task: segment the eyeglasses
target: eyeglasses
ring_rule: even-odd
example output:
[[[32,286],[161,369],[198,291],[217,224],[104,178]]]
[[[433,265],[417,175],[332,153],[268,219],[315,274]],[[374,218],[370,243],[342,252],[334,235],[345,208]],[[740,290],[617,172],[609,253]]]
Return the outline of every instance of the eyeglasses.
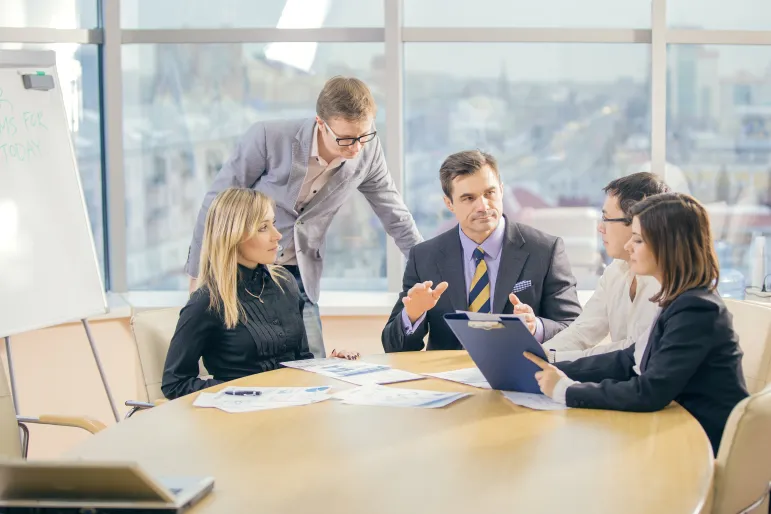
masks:
[[[338,145],[343,147],[348,146],[354,145],[357,141],[363,145],[364,144],[373,140],[377,136],[377,131],[363,135],[358,137],[348,138],[341,138],[336,135],[329,126],[329,124],[325,122],[325,125],[330,134],[334,137]]]
[[[608,218],[604,215],[602,215],[601,221],[603,224],[612,223],[621,223],[628,224],[632,221],[628,218]]]

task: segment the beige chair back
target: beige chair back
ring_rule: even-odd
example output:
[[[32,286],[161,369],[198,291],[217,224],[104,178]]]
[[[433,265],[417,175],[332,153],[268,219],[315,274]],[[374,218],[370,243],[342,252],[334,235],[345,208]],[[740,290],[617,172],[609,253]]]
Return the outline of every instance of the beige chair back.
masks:
[[[152,402],[164,398],[161,387],[166,356],[177,325],[180,308],[166,308],[164,309],[145,310],[134,313],[131,322],[132,332],[137,348],[139,360],[139,367],[147,394],[147,401]],[[200,360],[199,363],[199,376],[206,377],[208,373]]]
[[[161,388],[165,360],[172,337],[175,331],[180,311],[179,307],[162,309],[139,311],[134,314],[131,321],[132,332],[137,348],[142,379],[147,393],[147,401],[151,402],[164,398]]]
[[[22,449],[20,435],[20,431],[16,416],[9,384],[2,363],[0,363],[0,457],[9,457],[18,458],[22,457]]]
[[[739,337],[739,343],[744,353],[742,365],[745,378],[749,392],[753,393],[762,390],[771,380],[771,305],[768,307],[749,302],[729,299],[723,299],[726,305],[733,316],[733,327]]]
[[[733,410],[727,422],[716,461],[714,498],[712,514],[736,514],[740,513],[767,514],[769,510],[769,484],[771,480],[771,385],[739,403]]]

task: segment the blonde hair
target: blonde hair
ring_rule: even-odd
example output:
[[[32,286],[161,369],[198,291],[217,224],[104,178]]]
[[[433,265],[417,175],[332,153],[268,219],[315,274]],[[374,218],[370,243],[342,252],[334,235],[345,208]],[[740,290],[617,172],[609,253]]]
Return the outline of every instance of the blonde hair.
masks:
[[[222,311],[226,328],[231,329],[235,327],[240,319],[245,319],[246,314],[237,296],[238,270],[238,245],[256,234],[261,223],[267,219],[268,207],[274,205],[271,199],[258,191],[244,188],[229,188],[219,193],[210,206],[206,218],[202,246],[198,282],[198,288],[208,288],[210,299],[210,310]],[[280,266],[266,265],[270,278],[281,287],[278,277],[287,280],[288,272]]]
[[[350,122],[362,121],[370,117],[374,118],[377,108],[373,97],[369,89],[363,81],[351,77],[335,76],[326,82],[318,97],[316,107],[317,114],[322,120],[327,121],[332,118],[340,118]]]

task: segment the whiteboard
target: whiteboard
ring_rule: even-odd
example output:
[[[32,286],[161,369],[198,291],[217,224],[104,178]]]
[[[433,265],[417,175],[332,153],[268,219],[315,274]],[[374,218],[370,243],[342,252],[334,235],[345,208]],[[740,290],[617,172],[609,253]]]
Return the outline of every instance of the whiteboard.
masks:
[[[55,65],[55,54],[50,51],[0,51],[0,336],[6,336],[84,318],[107,311],[105,294],[74,153],[60,86]],[[25,89],[21,74],[38,72],[53,75],[55,87],[46,91]]]

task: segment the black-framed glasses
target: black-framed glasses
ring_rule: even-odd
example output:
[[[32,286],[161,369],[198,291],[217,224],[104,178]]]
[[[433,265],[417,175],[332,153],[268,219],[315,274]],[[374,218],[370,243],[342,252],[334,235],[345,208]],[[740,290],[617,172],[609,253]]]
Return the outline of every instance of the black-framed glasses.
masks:
[[[336,135],[332,130],[328,123],[325,122],[327,129],[334,138],[339,146],[350,146],[354,145],[357,141],[363,145],[364,144],[373,140],[377,136],[377,131],[372,132],[358,137],[346,138],[341,138]]]
[[[632,221],[628,218],[608,218],[604,215],[602,215],[601,221],[603,224],[612,223],[621,223],[628,224]]]

